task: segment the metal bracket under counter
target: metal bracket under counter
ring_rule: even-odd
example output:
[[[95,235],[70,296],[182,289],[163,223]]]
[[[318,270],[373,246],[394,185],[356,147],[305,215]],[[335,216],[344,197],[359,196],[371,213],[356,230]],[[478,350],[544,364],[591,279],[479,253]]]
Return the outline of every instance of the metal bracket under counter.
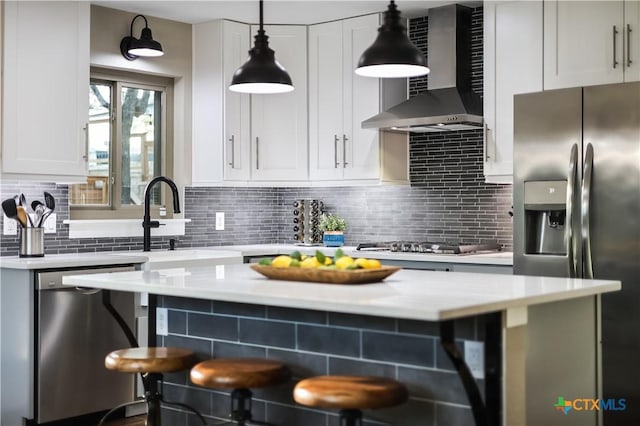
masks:
[[[453,364],[460,378],[469,401],[476,426],[499,426],[501,422],[502,390],[501,386],[502,364],[502,313],[497,312],[485,315],[485,401],[483,401],[478,385],[463,357],[457,347],[455,341],[455,331],[454,320],[441,321],[440,326],[440,342],[445,352]]]

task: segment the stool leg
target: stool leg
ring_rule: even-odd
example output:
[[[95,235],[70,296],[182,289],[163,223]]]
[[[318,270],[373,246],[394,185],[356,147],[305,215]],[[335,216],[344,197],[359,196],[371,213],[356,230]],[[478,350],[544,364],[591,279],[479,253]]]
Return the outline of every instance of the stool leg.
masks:
[[[340,411],[340,426],[362,426],[362,412],[357,409],[344,409]]]
[[[159,373],[149,373],[146,378],[148,387],[145,393],[145,398],[147,401],[148,408],[146,426],[161,426],[161,407],[160,403],[162,400],[162,387],[163,375]]]
[[[251,412],[252,404],[252,392],[248,389],[243,388],[239,389],[234,389],[231,394],[231,412],[230,416],[232,420],[237,422],[238,426],[245,426],[246,422],[251,420],[252,416]]]

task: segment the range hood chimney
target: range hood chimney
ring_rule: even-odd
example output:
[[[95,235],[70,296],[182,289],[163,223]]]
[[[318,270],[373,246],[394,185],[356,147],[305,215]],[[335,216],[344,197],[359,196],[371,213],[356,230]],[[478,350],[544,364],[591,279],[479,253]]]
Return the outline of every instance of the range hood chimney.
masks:
[[[428,77],[427,90],[362,122],[362,128],[378,128],[384,130],[403,132],[431,132],[478,129],[483,127],[482,100],[471,88],[471,8],[456,4],[428,9],[428,50],[427,55],[428,65],[431,71]]]

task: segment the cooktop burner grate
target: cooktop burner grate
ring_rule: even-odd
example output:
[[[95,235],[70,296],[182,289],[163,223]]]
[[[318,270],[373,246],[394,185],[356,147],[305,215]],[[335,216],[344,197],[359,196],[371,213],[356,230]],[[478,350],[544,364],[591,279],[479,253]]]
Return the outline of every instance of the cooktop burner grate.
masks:
[[[388,242],[362,243],[357,246],[356,250],[373,250],[397,252],[418,253],[453,254],[466,254],[482,252],[499,252],[503,247],[495,241],[477,244],[458,244],[431,242],[394,241]]]

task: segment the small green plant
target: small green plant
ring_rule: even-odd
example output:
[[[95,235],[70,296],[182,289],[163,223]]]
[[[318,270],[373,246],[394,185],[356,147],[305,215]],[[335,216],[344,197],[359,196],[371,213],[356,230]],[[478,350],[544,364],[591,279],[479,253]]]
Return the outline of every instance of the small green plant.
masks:
[[[323,213],[320,218],[319,229],[324,232],[327,231],[346,231],[346,223],[345,219],[341,218],[337,215],[333,214],[327,214]]]

